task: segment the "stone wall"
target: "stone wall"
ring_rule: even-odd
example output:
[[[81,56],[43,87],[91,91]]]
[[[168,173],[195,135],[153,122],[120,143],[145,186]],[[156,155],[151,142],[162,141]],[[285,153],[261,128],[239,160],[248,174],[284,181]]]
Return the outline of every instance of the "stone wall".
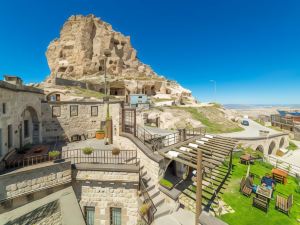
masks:
[[[44,97],[42,93],[36,92],[26,91],[21,89],[19,90],[15,85],[7,84],[10,86],[15,87],[15,89],[9,89],[4,86],[0,86],[0,161],[6,153],[14,149],[20,147],[20,141],[22,145],[27,143],[31,143],[34,141],[33,138],[34,133],[33,126],[33,122],[37,123],[36,124],[36,129],[35,133],[36,137],[36,142],[41,142],[42,138],[40,133],[41,109],[41,101]],[[28,137],[25,137],[24,133],[24,120],[29,120],[29,133]],[[12,141],[11,146],[9,146],[8,139],[8,127],[10,124],[12,129],[11,133],[12,137],[11,139]],[[5,104],[6,113],[3,115],[3,104]]]
[[[140,148],[133,143],[129,138],[121,137],[122,141],[120,141],[120,148],[123,149],[132,149],[137,150],[137,158],[139,158],[140,162],[140,166],[143,167],[143,172],[146,171],[148,176],[152,178],[150,179],[156,184],[158,183],[159,179],[160,176],[163,175],[163,166],[158,162],[152,159],[146,154],[145,153],[142,148]],[[154,154],[152,151],[151,154]]]
[[[74,171],[73,175],[75,180],[73,186],[83,212],[84,212],[85,207],[95,207],[95,219],[94,224],[106,225],[110,225],[110,210],[112,207],[121,208],[121,216],[122,224],[131,225],[137,224],[138,212],[138,183],[139,177],[138,173],[111,172],[95,171]]]
[[[100,129],[100,127],[104,128],[104,123],[106,119],[107,109],[107,105],[100,101],[96,102],[75,102],[46,102],[42,104],[43,120],[43,131],[42,131],[44,142],[52,142],[58,139],[67,139],[71,141],[73,135],[83,135],[87,138],[93,138],[95,135],[95,131]],[[110,115],[113,120],[113,132],[114,136],[119,136],[121,104],[120,102],[111,102],[109,105]],[[60,116],[53,116],[53,107],[58,110],[60,110]],[[71,107],[77,108],[78,113],[71,114]],[[98,110],[98,115],[92,115],[92,108]]]
[[[0,191],[0,200],[4,200],[11,199],[21,196],[25,195],[45,189],[64,184],[71,182],[71,166],[70,162],[56,163],[51,162],[47,163],[39,164],[38,165],[17,170],[13,172],[0,175],[0,184],[1,182]]]

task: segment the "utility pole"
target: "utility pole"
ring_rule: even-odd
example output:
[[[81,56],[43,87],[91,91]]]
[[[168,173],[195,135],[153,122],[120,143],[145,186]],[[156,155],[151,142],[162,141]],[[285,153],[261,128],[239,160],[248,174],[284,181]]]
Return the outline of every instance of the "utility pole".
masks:
[[[195,221],[195,225],[199,225],[200,223],[199,219],[202,211],[202,152],[199,148],[197,154],[197,173],[196,182],[197,186],[196,191],[196,210]]]

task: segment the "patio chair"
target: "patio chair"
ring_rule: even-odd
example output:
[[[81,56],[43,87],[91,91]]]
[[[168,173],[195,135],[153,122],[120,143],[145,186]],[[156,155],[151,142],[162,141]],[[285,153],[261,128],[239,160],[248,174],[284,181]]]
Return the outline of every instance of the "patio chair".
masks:
[[[250,197],[252,192],[252,189],[247,187],[245,184],[246,179],[244,178],[246,177],[243,177],[240,184],[240,192],[244,195],[248,197]]]
[[[253,197],[253,202],[252,206],[256,207],[263,210],[263,211],[267,212],[268,210],[269,205],[268,201],[265,200],[257,197]]]
[[[287,197],[288,198],[281,196],[277,195],[276,198],[276,202],[275,209],[277,209],[279,211],[286,213],[288,216],[290,211],[290,210],[293,204],[293,196],[292,194]]]

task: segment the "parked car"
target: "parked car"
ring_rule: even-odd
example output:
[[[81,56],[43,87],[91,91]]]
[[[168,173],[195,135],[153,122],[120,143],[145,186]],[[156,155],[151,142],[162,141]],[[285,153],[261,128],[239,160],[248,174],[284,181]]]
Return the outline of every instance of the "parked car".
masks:
[[[244,126],[249,126],[249,121],[245,120],[244,120],[240,123]]]

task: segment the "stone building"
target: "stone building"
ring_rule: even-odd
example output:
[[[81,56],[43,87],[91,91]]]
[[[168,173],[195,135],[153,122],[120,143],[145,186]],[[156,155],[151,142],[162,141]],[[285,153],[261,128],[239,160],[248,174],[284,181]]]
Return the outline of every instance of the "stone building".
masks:
[[[45,94],[42,90],[24,85],[19,77],[7,76],[5,80],[0,82],[0,101],[1,105],[0,124],[1,161],[0,188],[0,223],[6,224],[9,220],[15,224],[49,224],[53,225],[66,224],[85,224],[84,220],[89,224],[100,224],[107,225],[112,224],[118,224],[136,225],[139,218],[138,209],[141,205],[139,192],[141,166],[148,170],[148,176],[156,185],[160,171],[160,159],[158,155],[154,160],[146,154],[136,145],[128,139],[119,137],[121,133],[123,102],[116,100],[109,101],[86,99],[76,99],[70,100],[63,91],[55,91]],[[79,164],[73,152],[62,150],[63,162],[51,162],[39,163],[45,160],[45,156],[39,156],[27,158],[21,157],[21,161],[24,168],[19,168],[20,162],[16,153],[28,144],[56,143],[60,139],[69,142],[94,138],[96,130],[104,128],[108,110],[112,121],[112,132],[114,137],[122,140],[119,145],[121,149],[132,149],[122,157],[122,161],[114,162],[107,164],[107,160],[112,160],[111,150],[100,150],[105,157],[94,156],[93,160],[101,160],[95,164]],[[11,166],[16,169],[6,171]],[[79,158],[87,159],[83,154]],[[72,216],[72,211],[77,214]],[[37,217],[36,212],[40,212]]]
[[[35,88],[22,85],[22,81],[20,78],[13,76],[5,76],[5,81],[0,81],[0,159],[2,159],[5,154],[14,149],[19,149],[28,143],[34,143],[36,144],[42,142],[42,113],[41,102],[44,98],[43,91]]]

